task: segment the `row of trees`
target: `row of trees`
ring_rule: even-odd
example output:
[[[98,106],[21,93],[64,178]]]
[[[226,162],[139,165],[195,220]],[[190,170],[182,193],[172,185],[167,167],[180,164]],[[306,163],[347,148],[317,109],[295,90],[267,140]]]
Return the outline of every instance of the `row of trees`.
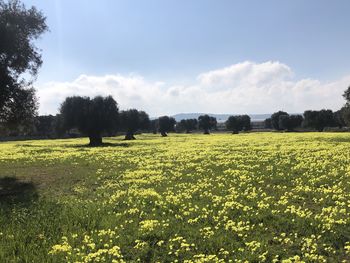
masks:
[[[265,120],[265,128],[268,128],[278,130],[285,130],[292,131],[297,128],[302,128],[311,129],[319,131],[323,131],[327,127],[335,127],[342,128],[346,126],[350,127],[350,86],[344,91],[343,96],[346,102],[344,106],[339,110],[334,112],[328,109],[323,109],[318,111],[314,110],[309,110],[305,111],[303,115],[290,115],[286,112],[282,111],[275,112],[271,117]]]
[[[205,134],[210,134],[210,130],[217,128],[217,122],[216,118],[206,115],[199,116],[199,119],[184,119],[177,123],[173,117],[163,116],[151,121],[146,112],[134,109],[119,111],[116,101],[110,96],[106,97],[99,96],[92,99],[85,97],[69,97],[61,104],[60,113],[56,116],[38,116],[36,126],[40,136],[50,132],[55,132],[59,134],[75,128],[79,130],[81,134],[89,135],[90,145],[98,145],[102,143],[102,135],[113,135],[117,132],[124,132],[126,141],[135,139],[135,133],[139,131],[150,131],[154,133],[158,132],[163,136],[167,136],[167,133],[173,131],[190,133],[190,132],[201,128]],[[283,111],[279,111],[271,115],[271,118],[265,119],[265,127],[277,130],[283,130],[292,131],[298,128],[302,128],[313,129],[321,131],[326,127],[342,127],[346,125],[346,116],[350,116],[349,111],[350,106],[346,105],[341,110],[334,112],[330,110],[310,111],[305,111],[303,115],[291,115]],[[251,118],[247,115],[238,115],[234,116],[230,116],[225,123],[226,129],[234,133],[251,130]]]
[[[173,131],[190,133],[195,130],[202,129],[204,134],[210,134],[210,131],[217,128],[217,119],[208,115],[202,115],[197,119],[184,119],[177,123],[173,117],[165,116],[160,117],[151,121],[147,113],[134,109],[119,111],[117,103],[111,96],[105,97],[98,96],[94,98],[75,96],[73,97],[68,97],[62,104],[60,108],[60,114],[53,116],[40,116],[36,118],[35,126],[37,135],[45,136],[50,135],[59,136],[74,129],[78,130],[80,134],[87,135],[90,141],[90,145],[94,146],[102,144],[102,136],[107,135],[111,136],[116,134],[116,132],[125,132],[125,140],[131,140],[135,139],[135,134],[139,131],[150,131],[154,133],[158,132],[165,137],[168,133]],[[250,117],[247,115],[240,115],[236,116],[231,116],[226,122],[226,128],[234,133],[241,131],[247,131],[251,129]]]
[[[282,111],[279,111],[272,114],[271,116],[272,117],[265,120],[265,128],[279,130],[286,130],[291,131],[298,127],[300,127],[303,121],[303,116],[299,115],[290,115],[286,112]]]
[[[151,121],[147,113],[134,109],[119,111],[117,103],[111,96],[105,97],[100,96],[93,98],[74,96],[76,97],[68,97],[62,104],[60,110],[60,114],[56,116],[39,116],[37,123],[37,130],[44,133],[50,130],[61,134],[66,131],[76,128],[83,134],[87,135],[90,140],[90,145],[100,145],[102,142],[102,135],[115,135],[116,132],[124,132],[126,141],[135,139],[135,133],[139,131],[151,131],[155,133],[159,132],[163,136],[167,136],[167,133],[173,131],[190,133],[192,130],[202,129],[205,134],[210,134],[210,130],[216,129],[217,125],[217,119],[206,114],[198,117],[198,119],[184,119],[177,123],[173,117],[165,116],[160,117]],[[298,128],[302,128],[313,129],[321,131],[326,127],[342,127],[346,125],[346,116],[350,116],[348,102],[341,110],[334,112],[330,110],[310,111],[305,111],[303,115],[291,115],[283,111],[279,111],[271,115],[271,118],[265,119],[265,127],[277,130],[283,130],[292,131]],[[226,129],[234,133],[251,130],[251,118],[247,115],[238,115],[234,116],[230,116],[225,123]]]
[[[94,98],[74,96],[75,97],[68,97],[61,105],[59,118],[61,119],[61,124],[59,125],[62,130],[69,130],[74,128],[78,129],[81,133],[87,135],[90,140],[90,145],[94,146],[102,144],[102,134],[113,134],[117,131],[125,131],[125,140],[131,140],[135,139],[135,133],[140,130],[153,130],[153,132],[158,132],[165,137],[169,131],[175,131],[176,120],[173,117],[163,116],[151,121],[147,113],[134,109],[118,112],[117,102],[110,96],[104,97],[99,96]],[[216,118],[206,115],[202,115],[197,119],[191,119],[180,121],[179,126],[184,128],[188,132],[198,127],[204,130],[204,134],[209,134],[211,129],[215,128],[217,124]]]
[[[292,131],[298,128],[309,129],[313,130],[322,131],[327,127],[336,127],[341,128],[349,124],[346,120],[350,120],[348,117],[350,117],[350,111],[347,105],[340,110],[334,112],[330,110],[323,109],[318,111],[313,110],[309,110],[305,111],[303,115],[290,115],[286,112],[282,111],[278,111],[270,116],[272,117],[265,120],[265,128],[279,130],[283,130]]]

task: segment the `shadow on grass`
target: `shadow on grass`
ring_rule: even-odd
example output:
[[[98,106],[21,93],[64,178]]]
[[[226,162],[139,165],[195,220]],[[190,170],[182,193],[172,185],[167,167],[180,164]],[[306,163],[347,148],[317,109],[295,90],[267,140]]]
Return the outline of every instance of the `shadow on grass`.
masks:
[[[38,194],[34,183],[21,181],[14,177],[5,177],[0,179],[0,206],[5,206],[18,204],[23,205],[28,205],[34,201],[38,198]]]

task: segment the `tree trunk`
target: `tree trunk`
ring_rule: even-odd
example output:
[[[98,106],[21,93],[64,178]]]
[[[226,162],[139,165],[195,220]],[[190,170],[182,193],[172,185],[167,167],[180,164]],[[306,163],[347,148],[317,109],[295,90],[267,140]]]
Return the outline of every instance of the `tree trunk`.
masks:
[[[210,134],[209,129],[204,129],[204,134]]]
[[[89,145],[92,146],[98,146],[102,145],[102,139],[101,135],[90,135],[89,138],[90,142]]]
[[[126,136],[125,134],[125,139],[123,140],[134,140],[137,138],[134,137],[134,133],[132,132],[127,132]]]
[[[167,135],[167,133],[163,131],[162,130],[161,135],[162,137],[166,137]]]
[[[232,134],[238,134],[239,132],[237,130],[233,130]]]

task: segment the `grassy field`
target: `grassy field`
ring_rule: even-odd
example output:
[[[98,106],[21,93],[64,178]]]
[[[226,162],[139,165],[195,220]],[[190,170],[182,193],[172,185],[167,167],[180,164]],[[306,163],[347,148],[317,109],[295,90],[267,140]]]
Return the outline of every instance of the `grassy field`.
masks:
[[[53,140],[10,142],[0,144],[0,262],[219,262],[350,262],[350,134],[320,133],[254,133],[250,134],[172,135],[164,139],[156,135],[140,135],[136,141],[126,142],[120,137],[105,139],[108,143],[105,147],[93,148],[86,147],[87,139]]]

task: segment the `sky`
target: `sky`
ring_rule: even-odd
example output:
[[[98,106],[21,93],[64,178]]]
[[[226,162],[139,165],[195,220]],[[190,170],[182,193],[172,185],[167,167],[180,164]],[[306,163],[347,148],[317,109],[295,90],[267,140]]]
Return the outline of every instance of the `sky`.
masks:
[[[271,113],[275,111],[301,112],[305,110],[329,108],[337,111],[344,103],[342,93],[350,84],[350,15],[350,0],[288,0],[284,1],[276,0],[222,0],[218,1],[208,0],[92,0],[88,1],[82,0],[22,0],[27,7],[34,5],[45,14],[50,31],[44,34],[35,44],[42,50],[43,63],[35,84],[40,103],[39,114],[56,114],[60,105],[67,96],[79,95],[83,96],[112,95],[118,103],[120,109],[136,108],[147,111],[151,116],[180,113],[197,112],[244,114]]]

